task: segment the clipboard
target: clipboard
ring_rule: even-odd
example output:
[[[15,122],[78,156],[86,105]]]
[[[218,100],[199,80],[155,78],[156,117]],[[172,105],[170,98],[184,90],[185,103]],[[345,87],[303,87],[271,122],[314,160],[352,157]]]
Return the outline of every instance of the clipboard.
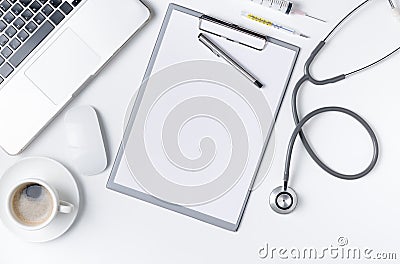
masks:
[[[124,134],[107,184],[107,188],[231,231],[237,231],[257,175],[266,176],[268,169],[265,160],[265,155],[300,49],[296,46],[258,33],[236,25],[175,4],[170,4],[165,17],[141,86],[128,110]],[[197,37],[201,33],[207,34],[220,46],[263,82],[265,86],[261,91],[229,65],[219,58],[199,42]]]

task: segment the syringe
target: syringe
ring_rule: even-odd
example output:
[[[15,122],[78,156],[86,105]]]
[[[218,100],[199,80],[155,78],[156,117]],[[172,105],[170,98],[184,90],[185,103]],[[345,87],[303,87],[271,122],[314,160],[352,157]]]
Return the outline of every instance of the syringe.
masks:
[[[303,11],[294,9],[294,3],[286,0],[249,0],[252,2],[271,8],[280,12],[288,15],[290,14],[294,14],[306,16],[323,22],[327,22],[326,21],[316,17],[310,15]]]

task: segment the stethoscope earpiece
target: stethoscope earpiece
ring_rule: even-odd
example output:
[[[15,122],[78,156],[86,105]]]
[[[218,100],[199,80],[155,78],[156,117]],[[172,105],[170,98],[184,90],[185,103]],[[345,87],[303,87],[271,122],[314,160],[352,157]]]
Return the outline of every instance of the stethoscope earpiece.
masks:
[[[400,22],[400,8],[394,8],[393,10],[393,14],[395,18],[397,18]]]
[[[279,186],[272,191],[270,195],[269,202],[272,209],[276,212],[280,214],[288,214],[290,213],[296,208],[298,200],[296,192],[291,188],[289,186],[285,191],[283,186]]]
[[[392,9],[394,17],[395,17],[400,20],[400,8],[396,7],[396,6],[392,0],[389,0],[389,3]]]

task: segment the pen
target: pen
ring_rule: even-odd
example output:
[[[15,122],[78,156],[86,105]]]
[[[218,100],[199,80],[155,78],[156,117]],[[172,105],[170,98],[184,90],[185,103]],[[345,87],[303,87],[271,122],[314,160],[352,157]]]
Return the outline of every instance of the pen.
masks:
[[[309,38],[308,36],[301,33],[291,28],[281,25],[277,24],[273,22],[258,16],[251,14],[247,12],[243,11],[242,14],[242,16],[253,21],[263,24],[263,25],[273,27],[277,29],[285,31],[285,32],[300,36],[305,38]]]
[[[263,88],[263,84],[256,79],[253,75],[246,70],[230,56],[219,47],[202,33],[200,33],[198,37],[199,41],[209,48],[213,53],[222,58],[248,79],[255,85],[259,88]]]

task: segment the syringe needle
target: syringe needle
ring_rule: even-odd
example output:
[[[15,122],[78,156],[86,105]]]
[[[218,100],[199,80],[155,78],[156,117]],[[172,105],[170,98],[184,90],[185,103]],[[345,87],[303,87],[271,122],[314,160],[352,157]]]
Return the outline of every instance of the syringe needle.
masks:
[[[306,16],[313,19],[326,23],[328,22],[324,20],[310,15],[305,12],[301,10],[295,9],[296,10],[292,10],[291,13],[294,14],[305,16]]]
[[[308,17],[309,17],[322,22],[326,23],[328,22],[324,20],[310,15],[306,14],[304,15]]]
[[[300,33],[299,36],[304,37],[302,38],[307,38],[307,39],[311,37],[308,36]]]

